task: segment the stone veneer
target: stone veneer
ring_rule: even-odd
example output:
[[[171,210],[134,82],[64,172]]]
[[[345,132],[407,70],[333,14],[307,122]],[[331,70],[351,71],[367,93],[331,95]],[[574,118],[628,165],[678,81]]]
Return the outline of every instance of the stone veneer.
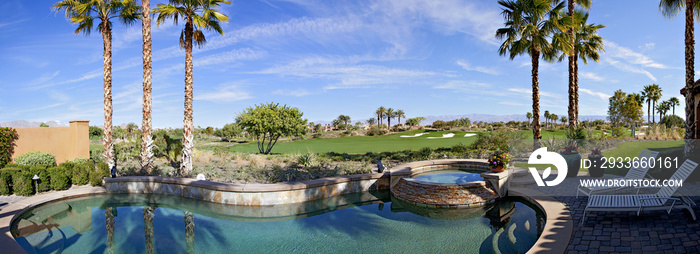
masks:
[[[146,193],[171,195],[197,199],[222,204],[253,206],[264,206],[299,203],[345,194],[374,190],[389,189],[389,172],[382,173],[376,173],[326,178],[302,182],[267,184],[229,184],[183,178],[155,177],[131,177],[105,178],[105,187],[108,193]]]
[[[407,202],[421,206],[445,208],[460,208],[484,206],[484,205],[495,202],[496,199],[506,195],[507,191],[507,182],[510,171],[499,173],[490,172],[489,166],[486,160],[478,160],[462,159],[460,160],[444,160],[424,161],[405,164],[395,167],[390,170],[391,174],[391,184],[390,188],[393,195]],[[455,184],[433,183],[429,183],[418,181],[412,178],[416,174],[455,167],[460,168],[480,169],[485,171],[481,175],[485,180],[479,181]]]

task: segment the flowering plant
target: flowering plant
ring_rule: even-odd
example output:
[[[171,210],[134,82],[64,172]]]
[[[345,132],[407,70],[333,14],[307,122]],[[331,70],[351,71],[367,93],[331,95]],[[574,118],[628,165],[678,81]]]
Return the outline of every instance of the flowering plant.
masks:
[[[565,149],[560,153],[563,154],[577,154],[578,152],[578,150],[576,146],[572,145],[569,145],[563,148]]]
[[[497,150],[489,157],[488,162],[491,168],[495,168],[499,166],[503,166],[501,167],[506,168],[511,158],[511,156],[509,153],[498,150]]]
[[[593,149],[589,155],[588,156],[589,159],[591,160],[595,160],[599,159],[603,157],[602,152],[600,149]]]

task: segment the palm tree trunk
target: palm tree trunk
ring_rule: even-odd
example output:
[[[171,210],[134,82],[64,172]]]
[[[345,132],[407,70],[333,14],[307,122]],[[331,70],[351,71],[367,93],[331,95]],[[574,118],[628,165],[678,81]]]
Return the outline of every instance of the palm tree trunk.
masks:
[[[111,56],[112,58],[111,45],[111,41],[112,37],[111,32],[111,28],[108,21],[103,21],[102,33],[104,49],[103,50],[103,58],[104,102],[104,131],[103,135],[104,145],[104,158],[109,167],[112,177],[116,177],[116,165],[113,146],[112,131],[112,114],[113,116],[112,107],[112,74],[111,76],[112,65]]]
[[[651,100],[649,100],[647,101],[648,105],[648,109],[647,113],[648,117],[647,122],[649,124],[651,123],[650,119],[651,111]]]
[[[193,62],[192,58],[193,22],[191,17],[188,17],[185,27],[185,48],[186,52],[185,75],[185,92],[184,111],[183,144],[182,159],[180,169],[180,173],[189,174],[192,170],[193,144],[193,105],[192,107],[193,99]]]
[[[115,223],[114,218],[113,207],[106,207],[105,210],[106,230],[107,240],[105,253],[111,254],[115,253],[114,238],[114,231]]]
[[[575,101],[575,89],[574,91],[575,81],[574,77],[575,73],[575,61],[574,57],[571,53],[568,58],[569,84],[569,90],[568,88],[569,96],[569,104],[568,108],[569,120],[569,126],[574,128],[575,124],[575,112],[576,108]],[[574,14],[575,0],[568,0],[568,16],[572,18]],[[575,41],[573,27],[570,27],[568,31],[571,40],[570,41],[571,45],[574,45]]]
[[[655,115],[656,101],[653,101],[653,105],[651,111],[652,109],[652,121],[654,125],[655,123]]]
[[[579,67],[578,62],[579,54],[578,52],[574,52],[574,88],[573,86],[574,92],[574,115],[573,115],[575,118],[573,122],[574,122],[574,127],[578,128],[579,124],[579,80],[578,73]]]
[[[154,155],[152,151],[153,141],[151,135],[152,117],[151,119],[152,105],[152,79],[151,26],[150,4],[148,0],[142,0],[143,17],[142,19],[143,53],[143,92],[142,125],[141,162],[142,170],[149,174],[150,174],[153,166],[153,159]]]
[[[155,253],[154,236],[154,227],[153,223],[155,207],[150,206],[148,207],[144,207],[142,210],[144,222],[144,226],[145,248],[145,253],[150,254]]]
[[[696,122],[694,90],[693,88],[694,84],[694,46],[695,42],[694,37],[694,16],[695,0],[686,0],[686,11],[685,16],[686,20],[685,25],[685,50],[686,80],[686,92],[685,96],[686,104],[686,127],[684,152],[686,156],[690,156],[695,150],[693,139],[697,138],[696,133]]]
[[[532,83],[533,117],[533,146],[535,150],[539,148],[540,144],[541,134],[540,130],[539,109],[540,111],[539,104],[538,72],[539,60],[539,56],[540,52],[533,48],[531,49],[532,65]]]
[[[186,233],[186,249],[188,254],[193,253],[191,254],[195,253],[195,233],[194,229],[195,225],[194,219],[194,215],[193,213],[188,211],[184,211],[184,217]]]

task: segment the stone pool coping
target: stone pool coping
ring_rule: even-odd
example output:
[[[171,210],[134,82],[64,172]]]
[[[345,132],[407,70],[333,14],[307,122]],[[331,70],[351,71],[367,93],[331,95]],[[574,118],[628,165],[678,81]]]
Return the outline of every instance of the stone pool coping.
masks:
[[[13,203],[5,207],[0,210],[0,245],[3,253],[27,253],[15,240],[10,231],[11,223],[21,214],[31,208],[39,205],[54,201],[66,199],[107,193],[106,189],[101,187],[81,187],[69,190],[53,192],[36,195]]]
[[[573,234],[574,225],[571,213],[565,204],[548,195],[536,190],[511,187],[509,191],[509,196],[518,196],[530,201],[541,209],[545,214],[545,225],[541,234],[533,246],[525,253],[565,253],[568,245]]]

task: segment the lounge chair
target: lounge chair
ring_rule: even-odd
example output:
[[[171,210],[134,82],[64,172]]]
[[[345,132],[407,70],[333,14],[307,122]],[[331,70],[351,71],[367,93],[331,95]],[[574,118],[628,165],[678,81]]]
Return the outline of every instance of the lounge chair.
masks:
[[[687,197],[683,196],[677,197],[672,197],[678,190],[679,186],[662,186],[655,194],[629,195],[594,195],[590,196],[582,218],[581,225],[585,221],[586,213],[594,211],[636,211],[638,216],[642,210],[666,210],[669,214],[673,208],[684,208],[688,210],[692,216],[693,220],[697,219],[693,209],[694,202]],[[686,160],[677,171],[668,180],[686,180],[693,171],[697,168],[698,164],[690,160]]]
[[[646,178],[649,167],[649,163],[637,163],[637,167],[632,167],[623,178],[616,178],[617,180],[624,179],[642,179]],[[629,187],[587,187],[579,186],[576,196],[578,198],[580,192],[587,196],[595,195],[595,194],[613,191],[620,190]],[[638,157],[639,161],[645,160],[648,162],[655,159],[659,152],[646,150],[643,150]],[[645,167],[641,167],[642,164],[647,166]]]

